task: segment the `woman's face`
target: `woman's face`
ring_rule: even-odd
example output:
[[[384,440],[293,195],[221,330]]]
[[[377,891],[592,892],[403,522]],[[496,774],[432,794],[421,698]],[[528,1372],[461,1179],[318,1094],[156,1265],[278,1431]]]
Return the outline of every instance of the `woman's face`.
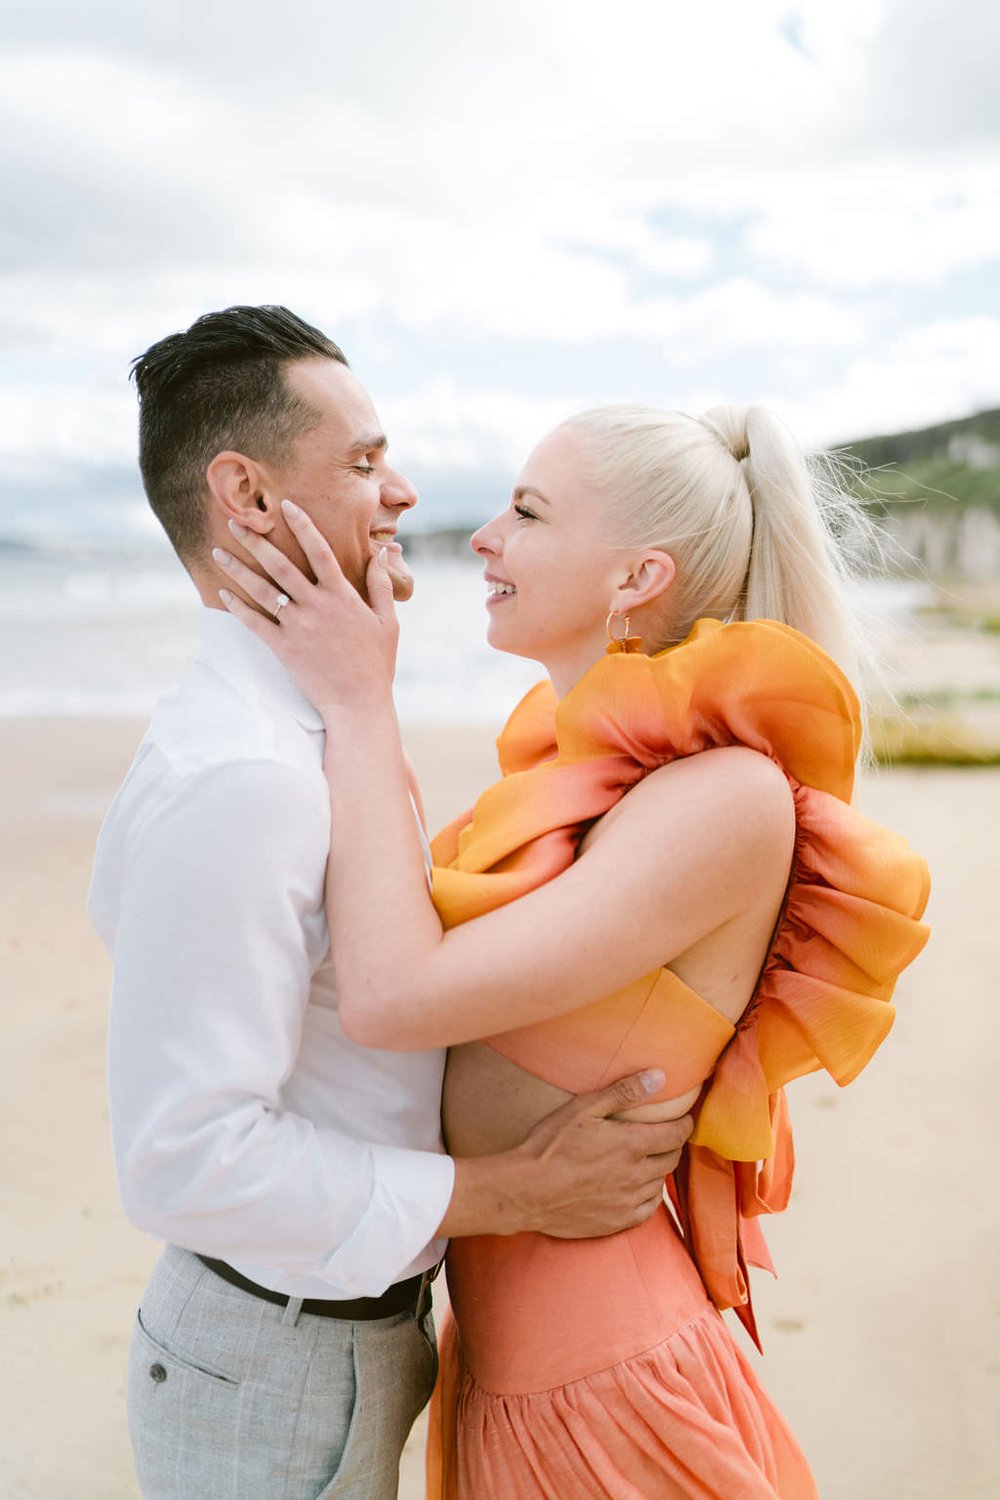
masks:
[[[497,649],[537,660],[547,668],[559,693],[564,692],[601,656],[606,644],[605,622],[609,610],[616,605],[616,591],[629,576],[628,551],[610,544],[606,536],[605,505],[589,478],[585,441],[578,431],[561,427],[545,438],[530,455],[515,485],[510,506],[472,536],[471,547],[484,561],[488,589],[489,643]]]

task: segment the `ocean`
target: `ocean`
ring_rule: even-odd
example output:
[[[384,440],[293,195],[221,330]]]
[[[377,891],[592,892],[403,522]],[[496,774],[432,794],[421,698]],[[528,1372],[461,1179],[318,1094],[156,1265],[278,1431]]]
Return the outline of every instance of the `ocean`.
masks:
[[[197,651],[201,605],[185,572],[165,543],[112,549],[59,542],[47,545],[0,540],[0,717],[148,717],[160,695],[177,681]],[[400,607],[401,633],[396,692],[401,720],[412,724],[501,723],[521,695],[543,674],[537,664],[491,652],[485,641],[486,611],[481,565],[471,558],[417,556],[412,563],[416,584],[413,600]]]
[[[178,680],[198,648],[200,604],[188,579],[145,507],[110,503],[98,512],[68,514],[64,508],[7,515],[0,524],[0,717],[61,716],[148,717],[160,695]],[[401,720],[415,724],[472,723],[501,725],[518,698],[543,674],[537,664],[491,651],[485,642],[486,614],[482,567],[451,533],[440,549],[416,537],[410,562],[417,582],[413,599],[400,608],[401,635],[396,694]],[[919,582],[892,579],[864,584],[859,602],[879,620],[905,616],[926,590]]]

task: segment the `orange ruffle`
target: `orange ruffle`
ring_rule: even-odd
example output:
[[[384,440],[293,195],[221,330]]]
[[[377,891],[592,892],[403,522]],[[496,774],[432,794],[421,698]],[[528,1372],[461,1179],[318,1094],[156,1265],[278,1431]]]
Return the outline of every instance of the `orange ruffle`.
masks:
[[[650,1026],[668,1052],[679,1037],[696,1083],[713,1071],[697,1108],[696,1128],[670,1191],[691,1253],[715,1305],[735,1308],[755,1338],[745,1265],[770,1265],[756,1217],[787,1206],[794,1160],[783,1089],[790,1080],[822,1068],[843,1085],[863,1068],[891,1028],[893,983],[928,938],[921,921],[930,885],[926,866],[900,838],[849,807],[861,730],[857,700],[844,675],[815,644],[787,626],[765,621],[728,624],[702,619],[685,642],[653,657],[625,653],[605,657],[558,703],[548,683],[539,685],[519,704],[498,741],[503,779],[486,790],[471,814],[445,830],[434,842],[434,899],[447,927],[468,920],[540,886],[572,863],[582,832],[652,769],[708,748],[739,744],[766,754],[784,770],[792,789],[798,826],[787,897],[757,989],[735,1031],[666,969],[644,977],[618,995],[552,1022],[489,1039],[491,1044],[529,1071],[574,1091],[599,1085],[613,1059],[616,1076],[650,1064]],[[678,1093],[693,1083],[668,1067],[668,1089]]]

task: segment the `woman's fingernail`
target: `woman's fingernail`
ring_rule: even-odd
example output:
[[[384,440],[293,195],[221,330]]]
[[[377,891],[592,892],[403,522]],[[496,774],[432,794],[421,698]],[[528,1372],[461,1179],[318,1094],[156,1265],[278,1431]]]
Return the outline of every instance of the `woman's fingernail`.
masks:
[[[219,565],[225,568],[229,567],[233,560],[229,553],[220,548],[212,548],[212,557]]]
[[[218,595],[224,605],[228,606],[234,601],[234,595],[226,589],[218,589]]]
[[[228,522],[229,529],[236,537],[242,539],[249,535],[248,529],[231,518]]]
[[[387,547],[382,545],[377,555],[377,563],[384,568],[387,566]]]
[[[651,1094],[659,1092],[665,1084],[665,1075],[660,1069],[650,1069],[639,1074],[640,1081],[644,1090]]]
[[[281,502],[281,507],[285,514],[290,516],[300,514],[300,508],[288,498],[283,498]]]

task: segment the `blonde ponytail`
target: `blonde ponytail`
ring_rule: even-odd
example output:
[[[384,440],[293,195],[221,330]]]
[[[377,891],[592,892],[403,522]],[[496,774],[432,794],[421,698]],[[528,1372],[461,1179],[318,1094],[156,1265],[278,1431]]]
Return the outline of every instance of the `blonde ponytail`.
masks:
[[[859,672],[859,627],[845,593],[869,528],[856,500],[839,489],[817,462],[811,466],[788,429],[774,414],[757,406],[744,409],[725,407],[709,411],[703,421],[719,433],[743,469],[753,515],[753,529],[744,590],[737,617],[747,620],[770,619],[789,624],[820,644],[854,682]]]
[[[859,625],[845,595],[855,561],[871,537],[870,526],[858,501],[838,485],[832,468],[824,474],[822,462],[809,463],[781,421],[763,408],[717,407],[700,419],[640,406],[620,406],[585,411],[564,424],[581,432],[591,455],[597,487],[608,497],[608,537],[627,547],[657,546],[672,554],[678,573],[665,598],[661,646],[684,638],[700,616],[734,620],[772,619],[791,625],[823,646],[857,686],[860,652]]]

